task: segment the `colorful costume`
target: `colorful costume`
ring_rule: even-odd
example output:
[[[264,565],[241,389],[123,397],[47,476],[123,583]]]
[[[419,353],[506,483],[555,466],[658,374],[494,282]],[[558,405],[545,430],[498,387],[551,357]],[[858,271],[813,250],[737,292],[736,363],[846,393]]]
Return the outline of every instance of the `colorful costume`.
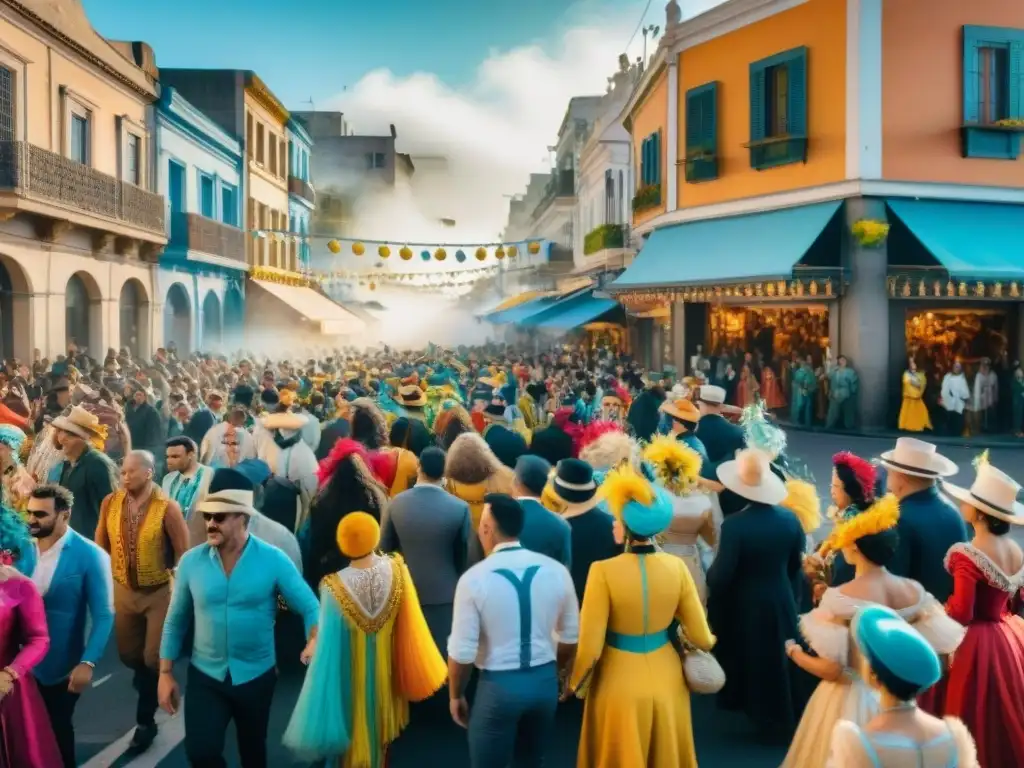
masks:
[[[0,443],[8,447],[9,451],[9,463],[2,475],[2,504],[24,515],[30,493],[35,486],[35,482],[32,477],[21,463],[21,452],[26,440],[26,434],[16,426],[8,424],[0,424]]]
[[[915,432],[933,429],[927,407],[924,402],[923,397],[927,380],[924,374],[914,371],[906,370],[902,377],[902,403],[899,415],[898,426],[900,430]]]

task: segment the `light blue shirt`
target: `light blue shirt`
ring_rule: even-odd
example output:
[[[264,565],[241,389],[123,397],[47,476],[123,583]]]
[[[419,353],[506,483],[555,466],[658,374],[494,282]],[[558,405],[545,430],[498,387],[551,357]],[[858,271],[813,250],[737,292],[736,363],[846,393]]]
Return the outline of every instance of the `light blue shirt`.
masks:
[[[317,623],[319,611],[318,600],[289,558],[278,548],[251,534],[230,576],[226,575],[216,549],[205,543],[185,553],[177,567],[171,601],[163,629],[160,658],[173,661],[180,656],[185,635],[194,618],[195,631],[191,662],[200,672],[223,682],[230,672],[232,685],[244,684],[260,676],[276,665],[274,627],[278,609],[277,595],[282,596],[291,610],[302,616],[308,636]]]

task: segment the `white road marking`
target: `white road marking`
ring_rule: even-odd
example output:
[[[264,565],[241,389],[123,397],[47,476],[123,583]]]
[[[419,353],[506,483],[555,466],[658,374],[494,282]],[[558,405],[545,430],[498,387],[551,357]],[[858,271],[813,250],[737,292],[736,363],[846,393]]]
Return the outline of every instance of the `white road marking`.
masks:
[[[113,675],[112,674],[108,674],[92,682],[92,688],[96,688],[111,679]]]
[[[184,699],[177,715],[172,717],[161,710],[157,712],[156,721],[159,727],[158,735],[149,749],[144,753],[122,764],[121,768],[155,768],[184,740]],[[124,735],[110,744],[79,768],[108,768],[116,762],[128,748],[134,732],[134,727]]]

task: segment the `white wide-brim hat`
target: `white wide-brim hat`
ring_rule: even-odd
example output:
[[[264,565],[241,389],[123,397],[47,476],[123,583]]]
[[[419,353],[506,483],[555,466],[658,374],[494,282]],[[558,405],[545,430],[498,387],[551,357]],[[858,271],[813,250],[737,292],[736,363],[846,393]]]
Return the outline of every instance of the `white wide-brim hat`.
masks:
[[[961,502],[968,504],[984,513],[1013,524],[1024,524],[1024,505],[1016,500],[1021,486],[1004,472],[988,464],[983,464],[979,467],[975,481],[969,489],[943,481],[942,488],[946,493]]]
[[[726,398],[726,393],[723,388],[715,385],[700,385],[698,393],[698,401],[714,405],[724,405]]]
[[[262,419],[262,426],[268,430],[297,431],[301,430],[306,424],[308,419],[305,415],[292,412],[278,412],[265,415]]]
[[[200,514],[243,514],[251,517],[257,514],[254,505],[254,495],[252,491],[232,489],[224,489],[205,497],[197,506],[196,511]]]
[[[882,454],[879,460],[880,464],[889,470],[901,474],[924,478],[938,479],[955,475],[959,469],[954,462],[938,453],[935,445],[915,438],[900,437],[894,449]]]
[[[735,460],[724,462],[717,467],[716,473],[719,480],[727,489],[749,501],[770,505],[779,504],[786,499],[788,492],[784,482],[771,471],[770,463],[766,455],[756,450],[739,451]]]

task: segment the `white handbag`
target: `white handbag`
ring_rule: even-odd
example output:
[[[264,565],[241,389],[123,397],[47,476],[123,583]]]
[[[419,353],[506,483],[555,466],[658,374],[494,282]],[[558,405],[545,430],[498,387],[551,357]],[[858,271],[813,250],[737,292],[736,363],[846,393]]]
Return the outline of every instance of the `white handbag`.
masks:
[[[681,634],[683,671],[687,686],[691,693],[708,695],[717,693],[725,686],[725,673],[715,657],[710,653],[697,648],[687,641]]]

